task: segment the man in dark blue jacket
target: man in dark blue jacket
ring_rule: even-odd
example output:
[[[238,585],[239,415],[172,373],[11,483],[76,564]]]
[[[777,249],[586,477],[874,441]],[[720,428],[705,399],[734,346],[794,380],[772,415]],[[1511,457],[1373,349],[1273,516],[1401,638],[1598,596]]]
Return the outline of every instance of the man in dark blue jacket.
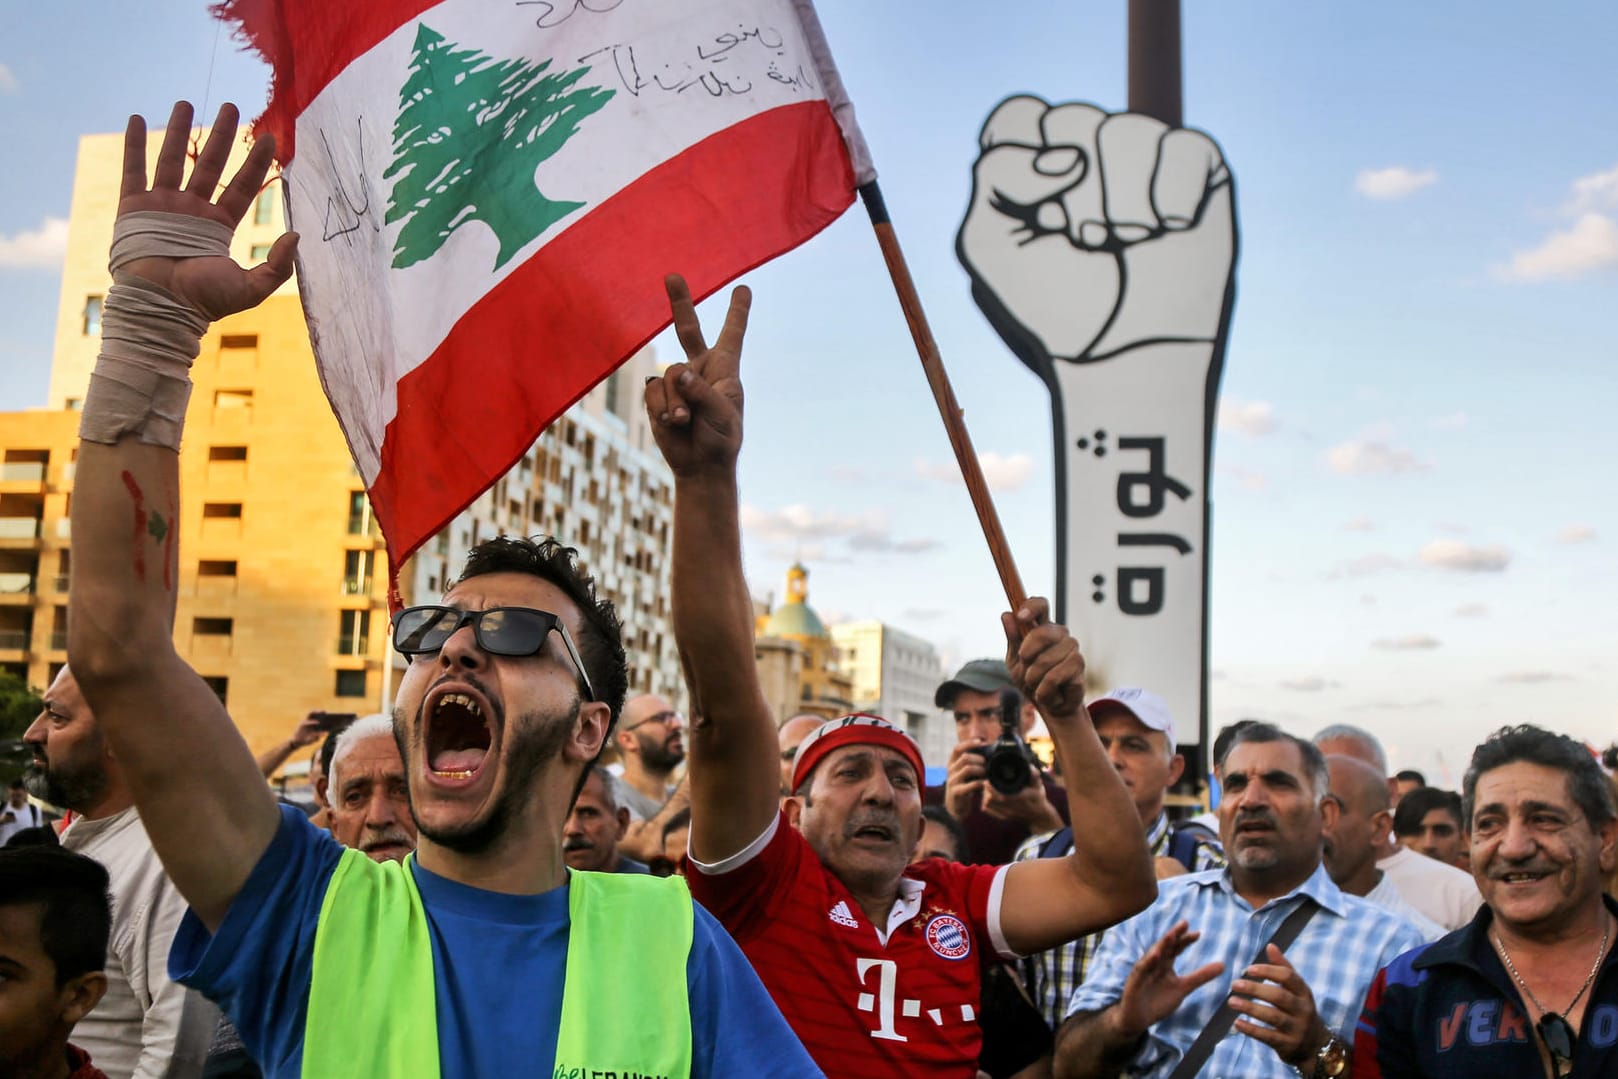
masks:
[[[1470,924],[1427,946],[1404,954],[1379,973],[1371,988],[1356,1035],[1352,1074],[1359,1079],[1501,1076],[1608,1077],[1618,1074],[1618,902],[1603,895],[1602,880],[1618,856],[1618,810],[1608,783],[1589,752],[1576,741],[1528,725],[1499,730],[1476,749],[1464,781],[1464,811],[1471,824],[1471,867],[1486,902]]]

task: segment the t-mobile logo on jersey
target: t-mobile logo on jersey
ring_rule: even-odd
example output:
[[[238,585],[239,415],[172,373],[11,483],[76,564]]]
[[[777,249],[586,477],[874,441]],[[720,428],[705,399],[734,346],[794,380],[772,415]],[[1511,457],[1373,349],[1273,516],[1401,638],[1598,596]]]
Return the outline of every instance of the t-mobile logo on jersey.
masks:
[[[895,1029],[896,1012],[907,1018],[919,1017],[922,1013],[922,1002],[917,999],[902,999],[897,1002],[897,964],[892,960],[860,958],[856,962],[856,972],[861,986],[867,985],[867,976],[874,967],[877,971],[877,993],[861,992],[857,1000],[857,1007],[860,1011],[877,1013],[878,1028],[869,1032],[873,1038],[903,1042],[910,1040]],[[962,1023],[975,1021],[975,1011],[971,1004],[961,1004],[958,1009]],[[930,1008],[926,1010],[927,1017],[937,1026],[943,1026],[945,1009]]]

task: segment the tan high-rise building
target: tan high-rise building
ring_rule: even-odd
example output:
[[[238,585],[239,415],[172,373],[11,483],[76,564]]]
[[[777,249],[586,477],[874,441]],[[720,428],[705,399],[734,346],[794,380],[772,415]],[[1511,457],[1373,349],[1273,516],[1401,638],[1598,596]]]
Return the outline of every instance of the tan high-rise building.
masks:
[[[319,383],[295,286],[290,283],[261,306],[213,325],[196,362],[181,461],[177,648],[220,694],[254,750],[279,742],[310,709],[367,713],[382,707],[388,663],[387,558],[360,481]],[[422,591],[434,600],[472,542],[495,534],[552,531],[582,549],[583,560],[624,614],[634,687],[683,696],[668,618],[667,593],[672,486],[639,406],[639,374],[603,383],[541,437],[524,461],[435,540],[399,576],[405,600]],[[72,545],[68,522],[78,415],[99,346],[101,302],[110,283],[105,263],[117,198],[123,136],[97,135],[80,139],[47,409],[0,414],[0,665],[42,689],[65,661],[66,604]],[[242,264],[258,262],[284,228],[279,194],[272,188],[260,195],[237,233],[231,254]],[[649,350],[630,364],[651,371]],[[246,152],[239,144],[227,176]]]

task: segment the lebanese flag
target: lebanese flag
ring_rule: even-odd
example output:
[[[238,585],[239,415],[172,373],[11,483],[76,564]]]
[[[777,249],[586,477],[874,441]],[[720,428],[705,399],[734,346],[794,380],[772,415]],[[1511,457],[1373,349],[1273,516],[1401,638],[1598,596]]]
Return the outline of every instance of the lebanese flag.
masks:
[[[392,570],[516,463],[551,421],[670,323],[662,277],[680,271],[698,298],[815,235],[851,204],[856,187],[876,176],[809,0],[452,0],[434,4],[411,0],[228,0],[213,8],[275,69],[271,99],[254,132],[276,137],[288,222],[301,233],[297,277],[318,369],[388,544]]]

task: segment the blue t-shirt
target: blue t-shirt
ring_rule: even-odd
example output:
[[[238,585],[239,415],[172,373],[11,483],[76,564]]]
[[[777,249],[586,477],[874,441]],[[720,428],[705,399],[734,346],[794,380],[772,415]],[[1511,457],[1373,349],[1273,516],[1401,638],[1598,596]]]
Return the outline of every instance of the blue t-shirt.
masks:
[[[536,895],[508,895],[469,887],[426,871],[411,861],[429,924],[435,972],[436,1007],[442,1076],[550,1076],[556,1052],[569,931],[567,886]],[[344,848],[297,811],[283,806],[280,828],[213,936],[189,910],[174,938],[169,964],[171,977],[204,993],[224,1009],[268,1077],[299,1077],[315,935],[324,893]],[[707,910],[696,904],[687,979],[692,1022],[692,1079],[747,1074],[821,1076],[740,951]],[[625,926],[644,936],[648,948],[661,944],[656,926]]]

